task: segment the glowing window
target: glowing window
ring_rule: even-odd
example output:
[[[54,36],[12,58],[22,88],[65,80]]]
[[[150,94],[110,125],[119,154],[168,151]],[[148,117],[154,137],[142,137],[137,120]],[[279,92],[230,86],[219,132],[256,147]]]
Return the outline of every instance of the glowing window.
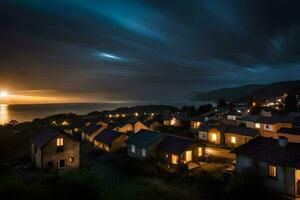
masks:
[[[231,138],[231,142],[232,144],[236,144],[236,137],[232,136]]]
[[[170,123],[172,124],[170,125],[176,125],[176,118],[172,118]]]
[[[260,128],[260,124],[259,123],[255,123],[255,128]]]
[[[142,148],[142,157],[146,157],[146,149]]]
[[[202,148],[203,147],[199,147],[198,150],[198,156],[201,157],[203,155]]]
[[[174,164],[178,164],[178,156],[176,155],[172,155],[172,163]]]
[[[217,134],[216,133],[212,133],[212,141],[216,141],[217,139]]]
[[[135,145],[131,145],[131,151],[132,153],[136,153],[136,150]]]
[[[185,159],[188,163],[188,161],[192,161],[192,151],[186,151],[186,157]]]
[[[57,138],[56,143],[58,147],[63,146],[64,146],[64,142],[63,138]]]
[[[74,162],[75,158],[73,157],[69,157],[69,162],[72,163]]]
[[[269,165],[268,169],[269,173],[268,171],[269,175],[268,173],[269,177],[276,178],[277,176],[277,167],[274,165]]]

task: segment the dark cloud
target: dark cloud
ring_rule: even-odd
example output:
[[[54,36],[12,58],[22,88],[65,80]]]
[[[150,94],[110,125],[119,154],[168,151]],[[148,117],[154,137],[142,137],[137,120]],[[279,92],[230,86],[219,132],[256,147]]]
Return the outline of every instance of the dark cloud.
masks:
[[[92,0],[88,1],[80,0],[1,0],[0,5],[0,54],[1,85],[19,89],[59,90],[65,93],[96,96],[118,99],[176,99],[190,92],[251,83],[267,83],[284,80],[297,79],[300,74],[299,64],[300,42],[300,16],[298,9],[300,5],[299,1],[270,0],[264,1],[256,0],[234,1],[236,0],[220,1],[214,0],[188,1],[174,0],[166,1],[150,0],[138,1]]]

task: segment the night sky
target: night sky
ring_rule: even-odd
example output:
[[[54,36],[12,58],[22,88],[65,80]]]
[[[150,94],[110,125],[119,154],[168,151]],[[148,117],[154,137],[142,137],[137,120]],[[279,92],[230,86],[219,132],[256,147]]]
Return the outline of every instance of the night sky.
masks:
[[[300,79],[300,1],[284,0],[280,1],[272,0],[168,0],[108,1],[94,0],[0,0],[0,68],[1,72],[0,86],[14,91],[51,91],[56,94],[89,98],[95,101],[128,99],[167,100],[179,99],[194,91],[205,91],[216,88],[249,84],[271,83],[279,81]]]

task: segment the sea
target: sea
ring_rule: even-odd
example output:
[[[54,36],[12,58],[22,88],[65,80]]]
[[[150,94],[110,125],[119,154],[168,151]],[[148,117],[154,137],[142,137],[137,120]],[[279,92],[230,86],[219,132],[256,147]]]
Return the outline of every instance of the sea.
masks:
[[[184,105],[193,105],[198,106],[203,104],[207,104],[209,102],[192,102],[188,101],[184,102],[160,102],[138,101],[131,102],[95,103],[70,103],[48,104],[34,104],[14,105],[0,104],[0,125],[6,124],[12,120],[16,120],[19,122],[29,122],[36,118],[43,118],[52,115],[64,113],[72,113],[80,115],[84,115],[94,111],[113,110],[120,107],[126,107],[140,105],[171,105],[176,106],[180,108]]]

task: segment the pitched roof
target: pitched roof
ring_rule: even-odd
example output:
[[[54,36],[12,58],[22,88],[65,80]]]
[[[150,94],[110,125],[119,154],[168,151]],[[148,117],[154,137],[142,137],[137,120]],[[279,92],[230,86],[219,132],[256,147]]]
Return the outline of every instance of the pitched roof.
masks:
[[[110,124],[109,127],[112,129],[119,127],[119,128],[123,127],[128,124],[132,124],[132,123],[126,120],[124,121],[118,122]]]
[[[107,144],[111,145],[113,141],[122,136],[122,132],[121,134],[120,132],[109,129],[106,129],[103,131],[94,138],[94,140]]]
[[[187,138],[184,138],[175,136],[167,135],[158,146],[157,149],[160,151],[166,152],[168,153],[177,154],[177,155],[182,153],[192,145],[196,143],[195,142]]]
[[[88,135],[92,135],[94,133],[99,129],[102,128],[102,125],[99,125],[95,123],[93,123],[88,126],[84,128],[83,132]]]
[[[32,137],[32,141],[36,146],[37,148],[41,148],[58,135],[63,134],[67,135],[64,131],[51,127],[50,127],[40,131],[42,132]]]
[[[202,132],[208,132],[211,127],[212,126],[203,125],[199,127],[201,128],[197,129]]]
[[[290,123],[292,122],[292,118],[284,116],[274,116],[270,117],[261,117],[256,120],[257,123],[268,124],[284,123]]]
[[[130,137],[127,141],[128,144],[133,144],[139,147],[148,147],[150,145],[154,142],[158,140],[158,139],[163,136],[159,133],[154,131],[146,130],[143,129],[138,132]]]
[[[196,117],[192,117],[191,120],[192,121],[196,121],[205,122],[205,117],[201,116],[194,116]]]
[[[243,155],[255,160],[267,162],[283,166],[298,167],[300,167],[300,143],[288,143],[286,147],[283,147],[279,145],[279,141],[276,139],[260,137],[258,137],[254,139],[245,144],[238,147],[230,152],[242,155]]]
[[[242,127],[238,126],[229,126],[226,131],[226,133],[232,133],[234,134],[247,136],[254,137],[258,135],[259,134],[258,130],[251,128]]]
[[[300,128],[280,128],[278,131],[278,133],[285,134],[300,135]]]
[[[255,122],[261,117],[259,116],[253,115],[249,115],[249,116],[239,119],[239,120],[244,121]]]

